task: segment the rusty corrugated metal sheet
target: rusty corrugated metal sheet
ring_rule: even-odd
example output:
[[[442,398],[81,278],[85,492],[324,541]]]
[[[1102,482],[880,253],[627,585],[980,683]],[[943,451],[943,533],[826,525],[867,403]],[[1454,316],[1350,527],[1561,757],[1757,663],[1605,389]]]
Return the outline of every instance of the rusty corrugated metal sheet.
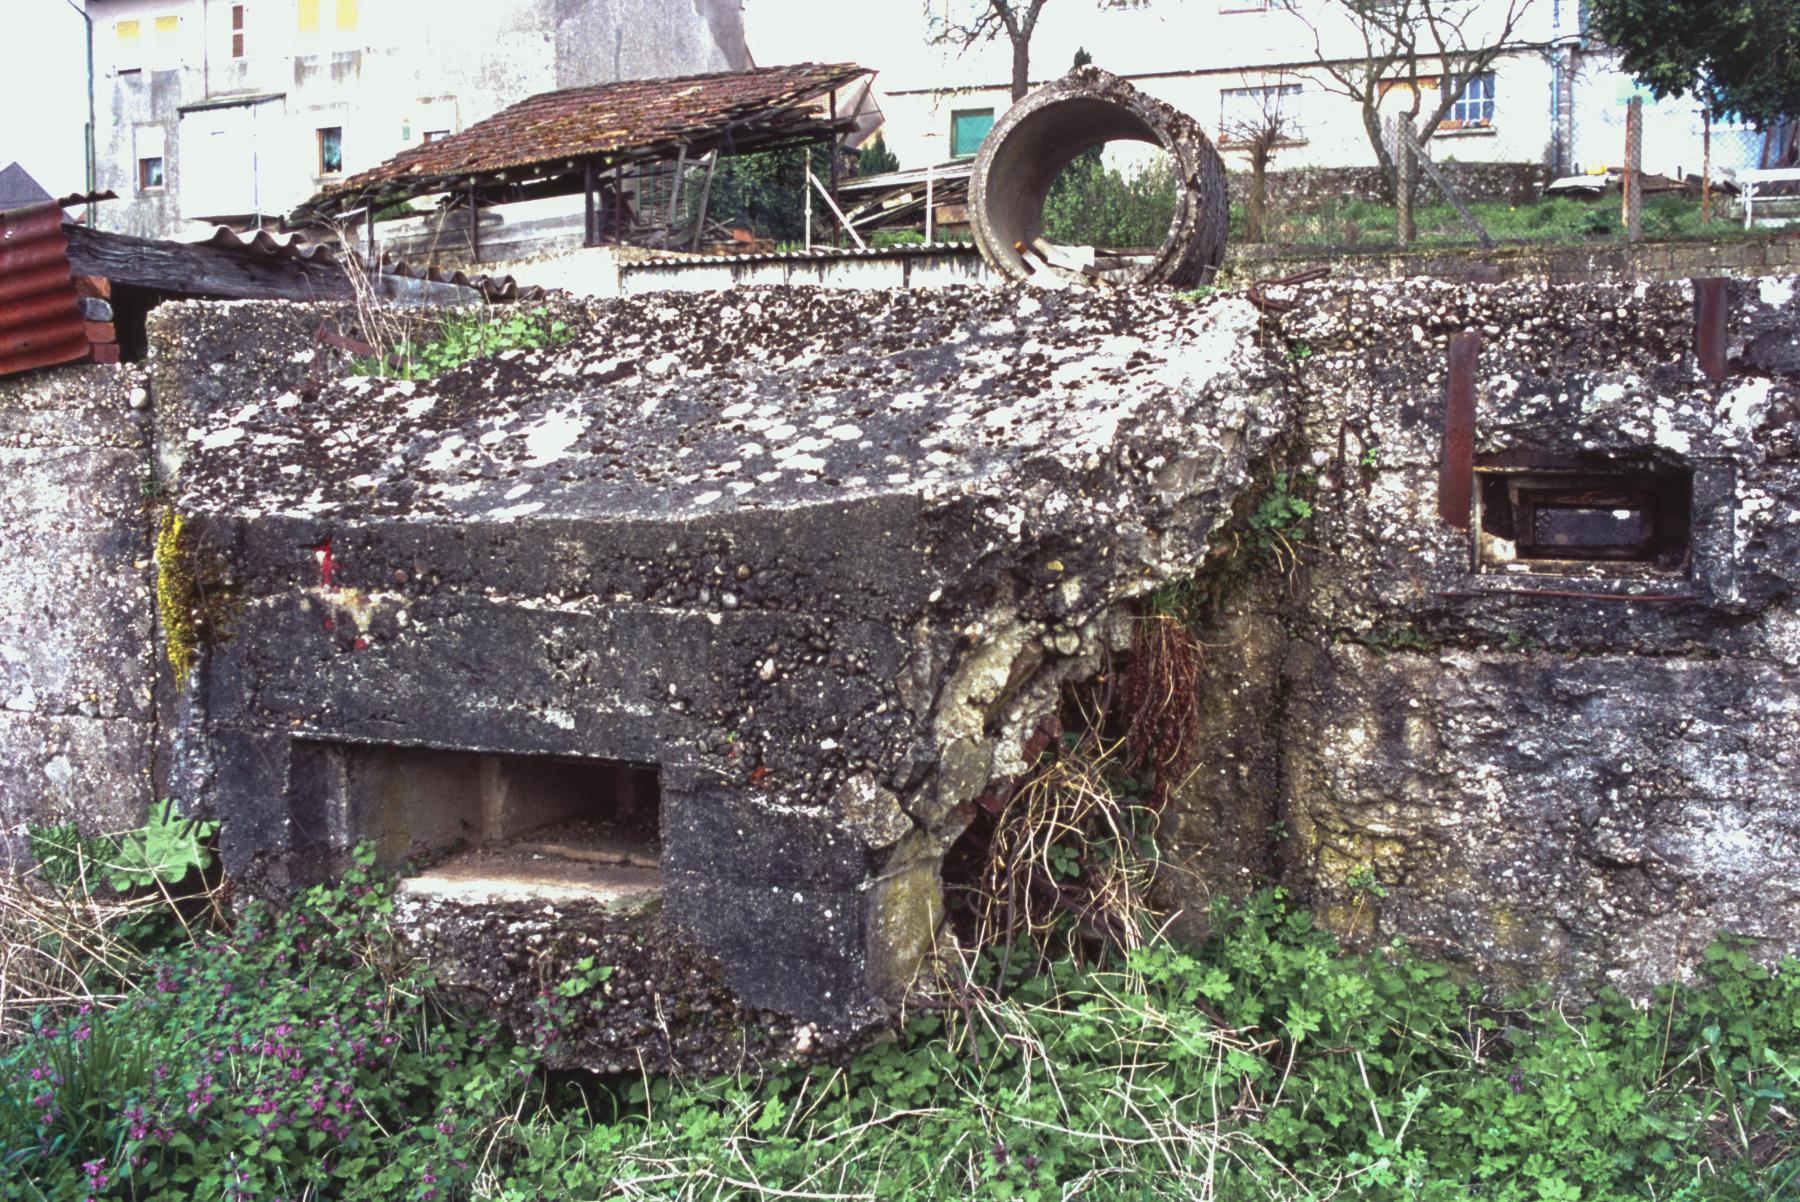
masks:
[[[0,376],[87,358],[90,346],[66,251],[62,207],[53,201],[0,213]]]
[[[354,176],[308,201],[299,211],[327,212],[342,206],[331,202],[378,190],[386,183],[405,191],[405,184],[433,182],[600,156],[622,157],[648,155],[685,143],[693,147],[752,116],[766,117],[771,128],[755,132],[757,139],[780,134],[786,129],[818,124],[822,114],[795,112],[807,103],[870,73],[858,65],[805,63],[740,72],[661,79],[626,81],[539,94],[448,137],[405,150],[381,165]]]

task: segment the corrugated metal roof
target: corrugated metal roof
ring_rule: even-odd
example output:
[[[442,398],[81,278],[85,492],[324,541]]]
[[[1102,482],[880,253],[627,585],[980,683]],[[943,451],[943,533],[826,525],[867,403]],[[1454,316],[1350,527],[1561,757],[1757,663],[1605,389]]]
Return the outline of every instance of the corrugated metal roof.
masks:
[[[736,131],[737,142],[768,141],[820,124],[821,116],[806,103],[870,73],[855,63],[805,64],[740,72],[620,82],[540,94],[512,106],[456,134],[406,150],[381,165],[354,176],[308,201],[299,211],[324,212],[342,209],[342,199],[380,191],[429,190],[445,181],[595,157],[650,157],[684,143],[697,149],[727,136],[728,128],[755,117],[756,129]],[[841,114],[842,124],[854,124],[854,114]]]
[[[0,376],[87,358],[90,347],[67,256],[61,205],[52,201],[0,213]]]

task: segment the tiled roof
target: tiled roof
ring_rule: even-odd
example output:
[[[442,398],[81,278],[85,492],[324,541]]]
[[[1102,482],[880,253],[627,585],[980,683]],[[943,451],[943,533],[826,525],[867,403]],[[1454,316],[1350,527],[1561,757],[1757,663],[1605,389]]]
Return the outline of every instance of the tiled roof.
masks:
[[[856,64],[804,64],[729,73],[619,82],[546,93],[527,99],[454,135],[402,151],[392,159],[328,189],[301,208],[321,212],[343,207],[334,200],[376,192],[424,192],[452,180],[603,156],[613,161],[653,157],[685,144],[695,153],[720,144],[744,147],[816,130],[822,136],[829,120],[810,102],[868,73]],[[851,124],[852,114],[841,114],[840,123]]]

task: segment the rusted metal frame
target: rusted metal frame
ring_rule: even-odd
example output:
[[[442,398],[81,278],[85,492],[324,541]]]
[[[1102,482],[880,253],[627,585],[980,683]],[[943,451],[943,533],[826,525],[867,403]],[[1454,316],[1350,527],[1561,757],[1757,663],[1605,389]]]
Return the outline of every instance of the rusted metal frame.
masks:
[[[1632,594],[1543,589],[1497,588],[1484,591],[1463,591],[1441,590],[1436,593],[1438,597],[1448,599],[1483,599],[1497,597],[1543,598],[1627,602],[1677,602],[1702,600],[1701,595],[1694,593],[1660,594]]]
[[[1268,298],[1265,292],[1266,288],[1295,285],[1322,279],[1331,276],[1331,267],[1315,267],[1275,279],[1253,283],[1246,289],[1246,299],[1266,315],[1279,315],[1294,309],[1297,301],[1281,301]]]
[[[1728,336],[1728,293],[1726,280],[1721,277],[1694,279],[1695,309],[1695,347],[1698,367],[1715,386],[1725,379],[1729,370],[1727,358]]]
[[[1481,340],[1479,332],[1472,330],[1454,336],[1449,343],[1445,411],[1438,489],[1438,508],[1440,519],[1454,529],[1467,530],[1471,523],[1474,477],[1474,447],[1476,404],[1475,370],[1478,362]]]

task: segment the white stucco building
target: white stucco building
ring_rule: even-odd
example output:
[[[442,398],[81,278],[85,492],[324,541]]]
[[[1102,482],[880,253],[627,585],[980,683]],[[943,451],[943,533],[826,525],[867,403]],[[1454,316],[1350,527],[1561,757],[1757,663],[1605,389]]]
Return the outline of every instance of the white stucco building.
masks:
[[[1182,3],[1107,5],[1083,13],[1079,26],[1049,7],[1032,49],[1033,80],[1051,79],[1069,67],[1074,44],[1090,52],[1094,62],[1196,117],[1227,153],[1228,166],[1243,165],[1229,150],[1233,122],[1277,97],[1290,138],[1273,163],[1276,168],[1372,166],[1375,161],[1357,103],[1332,90],[1319,60],[1367,60],[1365,40],[1333,0],[1188,0]],[[1602,170],[1623,164],[1625,104],[1634,93],[1646,97],[1644,169],[1674,175],[1701,171],[1701,112],[1691,99],[1652,102],[1616,65],[1615,56],[1584,34],[1581,0],[1510,0],[1519,18],[1492,69],[1472,81],[1431,144],[1435,160],[1538,164],[1557,176]],[[1010,103],[1004,42],[975,49],[952,64],[957,78],[906,79],[886,71],[881,80],[886,142],[906,168],[972,155],[982,132]],[[1428,57],[1415,78],[1395,72],[1382,110],[1408,108],[1410,86],[1423,89],[1423,111],[1432,110],[1444,83]],[[1508,0],[1469,0],[1470,45],[1486,44],[1505,23]],[[1741,166],[1750,140],[1727,137],[1714,146],[1715,168]]]
[[[97,184],[120,194],[98,211],[101,227],[157,238],[202,235],[219,221],[241,226],[280,216],[328,182],[384,161],[399,150],[464,127],[534,93],[592,83],[744,69],[749,63],[738,0],[89,0],[94,32]]]

